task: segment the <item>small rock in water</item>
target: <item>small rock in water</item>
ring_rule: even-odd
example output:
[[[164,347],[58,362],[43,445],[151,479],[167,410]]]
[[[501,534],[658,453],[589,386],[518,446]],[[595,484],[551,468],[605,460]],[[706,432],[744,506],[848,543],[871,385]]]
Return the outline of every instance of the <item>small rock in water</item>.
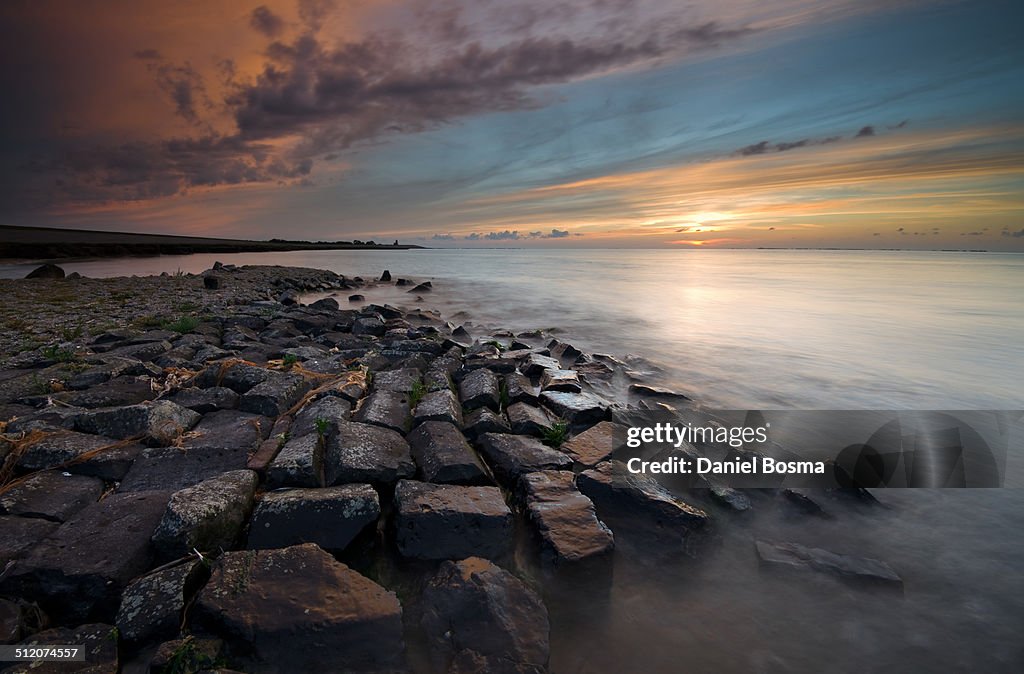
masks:
[[[353,294],[348,297],[349,302],[360,302],[365,301],[365,296],[360,294]]]
[[[380,278],[380,282],[389,282],[393,279],[389,270],[384,270]]]
[[[61,279],[65,278],[65,271],[60,267],[51,263],[46,263],[35,269],[25,276],[26,279],[42,278],[43,279]]]
[[[807,547],[796,543],[778,543],[758,540],[754,544],[761,564],[793,569],[806,569],[836,575],[844,579],[877,584],[902,590],[903,582],[899,575],[886,563],[875,559],[842,555],[824,549]]]

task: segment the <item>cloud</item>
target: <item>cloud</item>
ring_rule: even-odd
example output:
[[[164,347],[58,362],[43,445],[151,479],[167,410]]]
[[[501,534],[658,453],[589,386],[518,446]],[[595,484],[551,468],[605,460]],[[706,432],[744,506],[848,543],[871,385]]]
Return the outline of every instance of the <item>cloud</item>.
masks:
[[[467,240],[473,241],[481,239],[481,235],[478,233],[474,232],[465,236],[464,239]]]
[[[972,231],[970,232],[962,233],[959,235],[964,236],[983,236],[985,232],[979,231]]]
[[[434,234],[431,238],[435,240],[451,241],[455,239],[455,236],[451,234]]]
[[[519,231],[504,230],[502,231],[494,232],[490,232],[486,234],[485,238],[489,240],[516,240],[520,238]]]
[[[1024,238],[1024,228],[1017,231],[1002,230],[1002,236],[1007,236],[1015,238]]]
[[[803,139],[795,141],[785,141],[772,144],[768,141],[761,141],[757,143],[740,148],[736,153],[742,156],[748,156],[761,155],[770,152],[783,152],[791,150],[810,146],[831,144],[842,140],[842,136],[833,136],[819,139]]]
[[[285,26],[284,21],[269,8],[264,5],[254,9],[250,16],[250,26],[267,37],[273,38],[279,36],[283,31]]]
[[[553,228],[550,233],[549,238],[562,238],[567,237],[571,234],[566,230],[560,230]]]
[[[195,125],[201,124],[200,114],[197,110],[197,103],[203,103],[207,107],[213,107],[206,93],[205,83],[202,76],[191,64],[175,65],[169,63],[151,64],[150,69],[155,73],[158,87],[171,99],[175,106],[175,112],[185,120]]]
[[[873,126],[868,125],[861,128],[858,132],[855,137],[858,138],[874,136],[875,134],[875,130]]]

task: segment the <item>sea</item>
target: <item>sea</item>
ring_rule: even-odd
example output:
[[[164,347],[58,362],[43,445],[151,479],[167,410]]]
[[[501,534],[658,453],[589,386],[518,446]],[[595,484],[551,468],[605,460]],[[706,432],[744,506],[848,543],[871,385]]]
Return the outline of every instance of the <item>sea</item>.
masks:
[[[432,282],[433,291],[417,297],[391,286],[361,291],[369,301],[435,309],[478,335],[497,329],[547,329],[585,351],[615,355],[654,383],[678,390],[707,406],[731,409],[1024,410],[1024,254],[953,252],[770,250],[425,249],[394,251],[310,251],[104,259],[60,263],[66,270],[96,277],[204,271],[215,262],[316,267],[370,279],[388,269],[393,276]],[[807,516],[785,506],[776,495],[756,493],[751,511],[733,514],[703,503],[713,514],[713,526],[681,554],[663,555],[630,543],[626,530],[608,575],[553,580],[526,562],[522,568],[543,589],[551,614],[553,672],[703,672],[1024,671],[1024,488],[994,489],[879,489],[875,506],[821,497],[830,517]],[[759,568],[753,540],[791,541],[840,553],[885,560],[905,579],[903,594],[869,591],[821,574],[781,575]],[[0,264],[0,277],[23,277],[32,264]],[[1007,458],[1020,466],[1024,453],[1018,437]]]

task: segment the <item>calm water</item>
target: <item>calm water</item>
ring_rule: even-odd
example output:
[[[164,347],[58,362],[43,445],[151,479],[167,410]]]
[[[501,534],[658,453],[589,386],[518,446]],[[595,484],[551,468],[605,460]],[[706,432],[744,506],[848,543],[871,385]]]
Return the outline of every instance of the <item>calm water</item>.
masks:
[[[435,291],[428,301],[448,315],[466,311],[466,319],[481,325],[519,329],[559,327],[567,339],[596,352],[641,355],[659,368],[661,381],[713,406],[745,408],[1021,408],[1024,404],[1024,254],[812,251],[512,250],[415,250],[411,251],[326,251],[120,259],[65,264],[65,269],[95,276],[203,271],[215,261],[319,267],[371,278],[387,267],[395,275],[434,280]],[[0,276],[21,276],[31,267],[0,267]],[[382,291],[393,302],[408,299],[391,291]]]
[[[66,264],[64,268],[95,276],[205,270],[217,257],[226,263],[313,266],[371,278],[387,267],[394,275],[435,281],[427,304],[477,325],[518,329],[559,327],[566,339],[588,350],[646,358],[661,380],[713,406],[824,408],[1024,408],[1024,256],[1005,254],[783,251],[434,251],[312,252],[110,260]],[[885,508],[866,508],[840,501],[822,501],[835,519],[796,516],[774,497],[757,496],[753,511],[737,516],[700,502],[715,518],[710,535],[686,554],[658,557],[632,543],[629,530],[616,529],[618,548],[609,577],[541,581],[552,615],[553,672],[701,672],[1023,671],[1024,615],[1024,489],[940,490],[879,490]],[[752,547],[756,537],[789,541],[888,561],[906,581],[904,597],[865,592],[823,576],[785,576],[759,571]],[[410,297],[390,288],[367,291],[369,301],[405,302]],[[0,275],[21,276],[31,267],[6,267]],[[521,556],[521,570],[534,574],[529,555]]]

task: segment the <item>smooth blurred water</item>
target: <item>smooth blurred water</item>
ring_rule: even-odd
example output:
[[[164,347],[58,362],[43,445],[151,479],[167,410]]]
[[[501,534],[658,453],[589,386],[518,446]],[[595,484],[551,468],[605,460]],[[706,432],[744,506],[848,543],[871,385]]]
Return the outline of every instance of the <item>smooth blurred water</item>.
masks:
[[[744,408],[967,409],[1024,407],[1024,254],[937,252],[715,250],[433,250],[399,251],[317,251],[108,259],[64,264],[65,269],[92,276],[195,272],[209,268],[215,259],[238,264],[277,264],[326,268],[351,276],[376,277],[386,267],[396,276],[433,280],[435,291],[425,298],[428,304],[481,325],[519,330],[556,327],[564,330],[564,338],[590,350],[618,355],[638,354],[664,370],[656,378],[712,406]],[[1,276],[24,276],[32,265],[0,267]],[[405,299],[391,291],[387,300]]]

